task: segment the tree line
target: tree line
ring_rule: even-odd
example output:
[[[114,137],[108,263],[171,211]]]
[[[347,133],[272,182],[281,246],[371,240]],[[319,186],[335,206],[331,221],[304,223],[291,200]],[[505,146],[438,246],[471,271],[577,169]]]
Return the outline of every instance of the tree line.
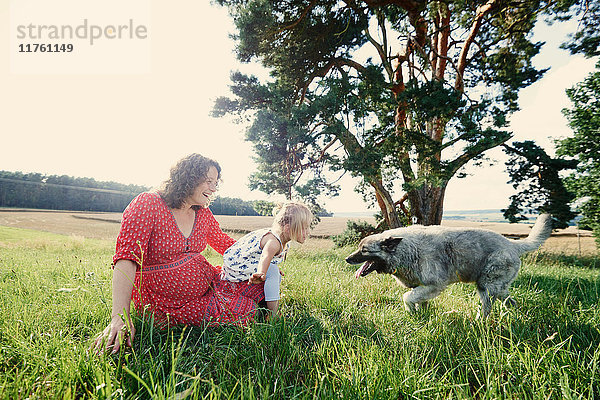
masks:
[[[29,173],[0,171],[0,207],[14,207],[40,209],[86,211],[122,212],[132,199],[141,192],[148,190],[146,186],[129,185],[113,182],[105,182],[97,181],[92,178],[79,178],[63,175],[46,175],[39,173]]]
[[[0,171],[0,207],[24,208],[58,210],[108,212],[122,212],[134,197],[143,192],[150,190],[149,186],[127,185],[115,182],[109,182],[97,181],[92,178],[79,178],[63,175],[46,175],[39,173],[29,173]],[[210,208],[214,215],[257,216],[261,215],[270,216],[277,203],[263,200],[253,201],[246,201],[241,199],[217,196],[211,203]],[[325,209],[321,209],[316,212],[321,216],[332,216]]]

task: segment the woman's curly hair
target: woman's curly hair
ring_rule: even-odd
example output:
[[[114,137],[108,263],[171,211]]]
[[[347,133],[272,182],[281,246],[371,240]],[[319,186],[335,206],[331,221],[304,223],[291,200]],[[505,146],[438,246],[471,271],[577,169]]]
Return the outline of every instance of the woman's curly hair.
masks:
[[[158,192],[170,208],[175,209],[182,207],[186,199],[193,194],[198,185],[205,181],[210,167],[215,167],[217,171],[220,180],[221,169],[220,165],[215,161],[196,153],[194,153],[182,159],[174,166],[170,169],[170,178],[166,181]]]

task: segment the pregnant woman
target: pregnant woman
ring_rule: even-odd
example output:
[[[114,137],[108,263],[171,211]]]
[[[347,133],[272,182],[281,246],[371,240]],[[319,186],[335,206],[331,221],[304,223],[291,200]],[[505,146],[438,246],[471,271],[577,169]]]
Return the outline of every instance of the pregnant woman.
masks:
[[[245,324],[253,318],[259,301],[264,298],[263,284],[250,285],[246,282],[229,282],[220,280],[220,269],[211,265],[201,253],[208,245],[221,254],[236,241],[223,233],[208,206],[219,182],[221,169],[217,162],[197,154],[192,154],[177,163],[171,170],[170,177],[159,191],[139,194],[125,209],[113,259],[112,310],[110,323],[96,339],[94,345],[97,352],[112,350],[115,354],[123,343],[132,346],[135,332],[130,315],[130,304],[132,299],[138,313],[151,313],[158,324],[162,326],[179,324],[196,325],[208,322],[214,324]]]

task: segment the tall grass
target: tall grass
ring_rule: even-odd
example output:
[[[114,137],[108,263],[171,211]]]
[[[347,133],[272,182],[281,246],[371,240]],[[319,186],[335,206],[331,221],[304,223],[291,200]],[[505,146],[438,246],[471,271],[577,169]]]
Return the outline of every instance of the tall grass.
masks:
[[[404,311],[401,298],[403,291],[391,278],[374,274],[355,281],[352,267],[342,261],[351,249],[315,248],[294,248],[283,267],[286,274],[283,286],[282,317],[270,322],[257,322],[245,328],[179,327],[160,331],[147,320],[136,318],[137,331],[134,347],[113,356],[93,356],[87,351],[93,337],[104,328],[110,316],[110,262],[114,246],[111,241],[101,241],[0,227],[0,398],[53,398],[272,399],[361,399],[448,398],[591,399],[600,397],[599,359],[600,327],[598,257],[578,258],[535,253],[524,258],[524,265],[511,291],[520,305],[512,310],[497,304],[487,322],[474,319],[479,305],[473,285],[452,285],[425,310],[412,315]],[[206,253],[213,263],[220,264],[220,258],[213,250]]]

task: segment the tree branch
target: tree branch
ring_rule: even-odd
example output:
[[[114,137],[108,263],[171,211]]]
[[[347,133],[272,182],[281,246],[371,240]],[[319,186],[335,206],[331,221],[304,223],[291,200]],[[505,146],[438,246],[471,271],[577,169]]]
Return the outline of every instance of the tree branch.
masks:
[[[310,4],[305,8],[299,18],[295,21],[289,25],[286,26],[279,29],[275,34],[278,34],[286,30],[292,29],[293,28],[297,26],[308,14],[311,9],[316,5],[317,1],[318,0],[312,0]]]
[[[394,203],[395,206],[399,206],[402,211],[407,218],[411,217],[410,216],[410,214],[408,210],[404,204],[405,201],[408,200],[408,195],[409,194],[405,193],[402,198]]]
[[[435,77],[439,80],[443,80],[446,68],[446,64],[449,59],[447,56],[448,52],[448,42],[450,34],[450,10],[446,4],[443,11],[441,9],[437,12],[440,14],[440,19],[441,25],[439,33],[435,35],[440,38],[436,40],[437,44],[437,48],[432,50],[440,57],[440,61],[437,64],[437,68],[435,72]],[[444,14],[442,15],[442,11]]]
[[[452,176],[463,166],[476,157],[488,150],[498,146],[507,141],[510,137],[510,133],[502,132],[504,133],[495,138],[489,138],[487,137],[481,140],[475,145],[469,148],[461,155],[452,161],[448,163],[446,170],[448,176]]]
[[[466,62],[470,48],[478,33],[485,15],[498,5],[499,0],[489,0],[485,5],[477,7],[475,20],[473,21],[469,35],[466,40],[460,54],[457,69],[457,77],[454,88],[460,92],[464,92],[464,78],[463,78],[467,63]]]
[[[393,71],[387,55],[384,49],[387,45],[385,39],[383,45],[374,40],[367,27],[365,30],[365,34],[369,42],[374,46],[378,53],[391,82],[393,79]],[[380,27],[385,34],[385,27],[382,27],[380,22]],[[379,21],[379,16],[378,19]]]
[[[320,152],[319,156],[315,159],[311,159],[309,163],[303,164],[300,163],[301,168],[304,169],[319,163],[323,160],[325,154],[330,147],[338,141],[338,138],[336,137],[325,146],[323,148]]]
[[[306,82],[302,86],[302,91],[300,101],[301,105],[304,101],[308,88],[314,79],[318,77],[324,78],[330,70],[334,67],[348,66],[353,68],[359,72],[362,73],[366,72],[366,68],[358,62],[352,60],[341,58],[336,58],[331,60],[323,67],[316,71],[311,74]]]

